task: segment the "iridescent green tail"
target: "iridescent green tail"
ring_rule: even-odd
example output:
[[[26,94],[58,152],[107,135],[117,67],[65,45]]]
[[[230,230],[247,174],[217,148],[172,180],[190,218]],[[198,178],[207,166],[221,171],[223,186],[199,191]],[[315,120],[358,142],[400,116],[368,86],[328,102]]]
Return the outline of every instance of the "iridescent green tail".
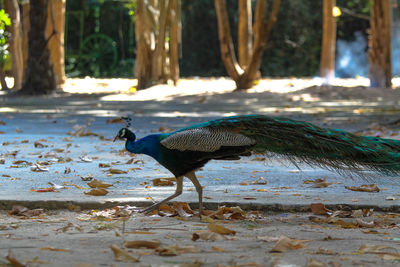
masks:
[[[261,115],[249,115],[247,116],[236,116],[208,122],[204,127],[217,128],[232,132],[243,134],[256,140],[256,145],[251,149],[255,152],[264,153],[270,153],[282,155],[296,164],[302,162],[314,166],[316,165],[330,169],[355,171],[370,170],[382,173],[388,175],[395,175],[400,173],[400,141],[396,140],[373,137],[359,136],[337,129],[321,128],[310,123],[283,118],[263,116]]]

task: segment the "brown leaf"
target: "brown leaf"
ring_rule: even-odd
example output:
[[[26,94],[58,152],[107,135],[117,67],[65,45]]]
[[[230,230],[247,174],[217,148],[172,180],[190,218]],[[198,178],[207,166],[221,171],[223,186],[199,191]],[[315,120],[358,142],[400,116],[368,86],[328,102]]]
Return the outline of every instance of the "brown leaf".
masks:
[[[177,245],[171,245],[173,246],[168,246],[156,249],[156,252],[158,252],[160,256],[176,256],[183,253],[197,253],[200,251],[194,246],[183,246],[181,247]]]
[[[370,228],[374,228],[376,225],[374,221],[367,222],[361,219],[356,219],[357,224],[361,227]]]
[[[213,251],[220,252],[225,252],[225,249],[220,247],[213,246],[212,249]]]
[[[32,192],[53,192],[55,191],[53,186],[51,187],[45,188],[35,189],[31,189]]]
[[[224,235],[235,235],[237,231],[231,230],[223,226],[213,223],[212,223],[208,225],[208,229],[213,232]]]
[[[168,217],[175,216],[176,214],[176,213],[175,209],[170,206],[169,205],[164,203],[165,204],[161,204],[158,209],[158,214],[162,216],[166,216]]]
[[[173,204],[172,208],[175,209],[176,213],[181,217],[191,217],[194,213],[194,211],[190,208],[188,204],[184,202],[173,202]]]
[[[99,168],[107,168],[111,167],[111,165],[106,163],[100,163],[98,164]]]
[[[227,239],[226,237],[220,234],[214,232],[206,231],[208,232],[204,232],[194,233],[192,235],[192,241],[197,241],[195,240],[201,239],[207,241],[222,241]]]
[[[400,260],[400,254],[390,253],[385,253],[379,256],[381,257],[381,258],[385,260],[398,261]]]
[[[157,178],[152,180],[154,186],[172,186],[175,184],[172,181],[164,178]]]
[[[367,192],[378,192],[381,190],[377,187],[378,186],[374,184],[366,185],[365,184],[358,187],[356,186],[350,186],[352,187],[345,186],[345,188],[352,191]]]
[[[51,247],[43,247],[39,249],[42,250],[55,251],[60,252],[71,252],[71,250],[69,249],[63,249]]]
[[[31,171],[36,172],[45,172],[49,171],[49,168],[47,167],[42,166],[37,164],[33,165],[35,166],[31,166]]]
[[[311,187],[316,188],[325,188],[333,184],[333,182],[326,182],[326,177],[325,177],[322,179],[320,178],[313,181],[311,182],[313,182],[313,186]]]
[[[306,266],[307,267],[325,267],[326,265],[322,262],[315,260],[311,258],[308,262]]]
[[[109,171],[109,173],[114,174],[125,174],[129,172],[125,171],[119,169],[111,168],[107,171]]]
[[[85,195],[99,196],[103,196],[109,193],[108,192],[108,191],[102,188],[95,188],[97,189],[93,189],[88,192],[84,192]]]
[[[331,210],[327,209],[324,204],[320,203],[311,203],[311,210],[313,214],[318,215],[329,215],[330,212],[331,214]]]
[[[44,148],[49,146],[45,145],[42,143],[38,141],[35,141],[34,143],[34,147],[37,148]]]
[[[8,256],[7,254],[6,258],[10,263],[12,267],[25,267],[26,265],[17,260],[12,254],[10,250],[9,249]]]
[[[256,180],[251,182],[250,184],[257,185],[267,185],[268,182],[267,181],[264,177],[260,177]]]
[[[128,262],[139,262],[139,259],[138,259],[134,257],[127,251],[126,250],[115,245],[111,245],[110,247],[114,254],[115,260],[119,261]]]
[[[382,250],[385,249],[393,249],[392,247],[384,245],[365,244],[364,244],[359,248],[359,252],[362,253],[382,253]]]
[[[138,240],[134,241],[126,241],[124,242],[124,246],[128,248],[133,248],[137,249],[138,248],[144,248],[155,249],[159,247],[161,242],[158,240],[149,240],[151,241],[145,240]]]
[[[38,216],[44,212],[44,210],[42,209],[35,209],[31,210],[24,206],[18,205],[14,205],[10,211],[7,213],[10,215],[23,216],[27,217],[31,217]]]
[[[112,184],[105,183],[99,180],[94,179],[94,180],[91,181],[87,183],[90,186],[88,187],[95,188],[107,188],[113,186]]]
[[[305,247],[302,243],[307,241],[309,240],[298,240],[292,239],[288,237],[281,235],[281,236],[274,246],[271,250],[271,252],[285,252],[289,250],[291,250],[300,249]]]

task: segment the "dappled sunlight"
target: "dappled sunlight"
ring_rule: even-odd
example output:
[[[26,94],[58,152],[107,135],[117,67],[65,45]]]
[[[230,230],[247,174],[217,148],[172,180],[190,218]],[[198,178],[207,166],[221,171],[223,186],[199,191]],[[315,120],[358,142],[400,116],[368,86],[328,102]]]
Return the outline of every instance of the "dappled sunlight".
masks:
[[[173,86],[173,84],[163,84],[155,85],[144,90],[136,91],[135,87],[137,83],[137,79],[91,79],[93,78],[75,79],[68,79],[63,89],[67,93],[87,94],[100,93],[110,94],[101,98],[102,101],[147,101],[151,100],[162,101],[168,101],[174,98],[179,97],[199,95],[209,95],[230,93],[235,90],[235,85],[234,81],[228,78],[191,78],[179,80],[177,86]],[[279,94],[285,94],[298,91],[315,86],[321,86],[325,85],[325,80],[319,77],[312,78],[300,78],[261,79],[253,88],[245,90],[246,93],[260,93],[269,92]],[[329,86],[355,87],[369,87],[369,79],[365,77],[358,77],[356,78],[335,78],[329,82]],[[303,101],[310,102],[319,100],[310,94],[305,94],[296,97]],[[392,79],[393,88],[400,87],[400,77]]]
[[[104,101],[144,101],[153,100],[166,101],[171,100],[175,97],[195,95],[204,94],[219,94],[231,92],[235,89],[235,84],[232,80],[224,78],[220,78],[216,79],[202,78],[204,79],[180,79],[176,87],[172,85],[166,84],[162,84],[153,86],[147,89],[138,91],[133,94],[126,92],[116,95],[105,96],[101,99]]]

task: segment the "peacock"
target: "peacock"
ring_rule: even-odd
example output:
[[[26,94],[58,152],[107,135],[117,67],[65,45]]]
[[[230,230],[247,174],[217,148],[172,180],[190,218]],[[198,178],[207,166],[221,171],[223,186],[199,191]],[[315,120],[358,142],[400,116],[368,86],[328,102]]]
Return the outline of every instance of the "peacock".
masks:
[[[361,174],[365,170],[372,171],[393,176],[400,173],[400,141],[368,136],[358,136],[348,132],[337,129],[322,128],[307,122],[294,120],[286,118],[261,115],[242,115],[213,120],[191,126],[169,133],[152,134],[137,140],[135,134],[126,127],[120,130],[114,140],[119,139],[126,139],[125,148],[132,153],[149,155],[156,160],[176,177],[176,190],[174,194],[159,202],[141,211],[149,212],[154,210],[164,203],[182,194],[182,186],[184,177],[188,178],[194,185],[198,194],[199,213],[201,217],[203,207],[202,196],[202,188],[194,172],[211,160],[238,160],[243,156],[249,156],[255,153],[261,153],[269,155],[279,155],[296,165],[300,163],[304,163],[314,167],[320,167],[336,171],[347,171]]]

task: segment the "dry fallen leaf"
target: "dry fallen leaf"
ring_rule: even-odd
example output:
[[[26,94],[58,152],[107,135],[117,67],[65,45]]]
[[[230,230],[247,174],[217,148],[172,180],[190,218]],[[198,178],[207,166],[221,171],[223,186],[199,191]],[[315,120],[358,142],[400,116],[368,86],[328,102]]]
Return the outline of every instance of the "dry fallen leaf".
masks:
[[[288,237],[281,235],[279,239],[271,250],[271,252],[285,252],[289,250],[291,250],[300,249],[305,247],[302,243],[310,240],[298,240],[292,239]]]
[[[85,195],[99,196],[103,196],[109,193],[108,192],[108,191],[102,188],[96,188],[94,189],[93,189],[87,192],[84,192]]]
[[[42,250],[55,251],[60,252],[71,252],[71,250],[69,249],[63,249],[51,247],[43,247],[39,249]]]
[[[159,247],[161,243],[159,240],[137,240],[135,241],[126,241],[124,242],[124,246],[128,248],[136,248],[134,249],[140,248],[144,248],[155,249]]]
[[[88,187],[95,188],[107,188],[113,186],[112,184],[105,183],[99,180],[94,179],[94,180],[91,181],[87,183],[90,186]]]
[[[345,188],[352,191],[367,192],[378,192],[381,190],[375,184],[371,184],[369,185],[362,185],[358,187],[356,186],[350,186],[352,187],[345,186]]]
[[[201,239],[207,241],[222,241],[227,239],[226,237],[220,234],[214,232],[206,231],[208,232],[203,232],[193,233],[192,236],[192,241],[197,241],[195,240]]]
[[[32,192],[54,192],[55,190],[55,189],[52,185],[52,187],[45,188],[35,189],[31,189]]]
[[[395,249],[389,246],[383,245],[365,244],[364,244],[359,248],[359,252],[362,253],[382,253],[382,250],[385,249]]]
[[[18,205],[13,205],[12,209],[7,213],[10,215],[12,215],[30,217],[37,216],[43,213],[45,211],[42,209],[35,209],[31,210],[24,206]]]
[[[174,184],[174,182],[170,180],[163,178],[157,178],[152,180],[154,186],[173,186]]]
[[[42,166],[37,164],[33,165],[35,166],[31,166],[31,171],[36,172],[45,172],[49,171],[49,168],[47,167]]]
[[[325,267],[326,265],[322,262],[315,260],[311,258],[307,263],[306,267]]]
[[[115,245],[111,245],[110,247],[114,254],[115,260],[119,261],[128,262],[139,262],[139,259],[138,259],[133,256],[127,251],[126,250]]]
[[[9,249],[7,257],[6,258],[10,263],[12,267],[25,267],[26,265],[17,260],[12,254],[10,250]]]
[[[326,208],[324,204],[320,203],[311,203],[311,210],[313,214],[318,215],[329,215],[332,211]]]
[[[44,144],[38,141],[35,141],[34,143],[34,147],[37,148],[43,148],[48,147],[48,145],[44,145]]]
[[[99,168],[107,168],[111,167],[111,165],[106,163],[99,163],[98,167],[99,165]]]
[[[107,171],[111,174],[125,174],[129,172],[118,169],[112,168],[111,168]]]
[[[173,206],[172,207],[180,217],[191,217],[194,213],[194,211],[190,208],[188,204],[184,202],[173,202]]]
[[[177,245],[171,245],[173,246],[168,246],[156,249],[156,252],[158,252],[160,256],[176,256],[183,253],[198,253],[200,252],[199,249],[194,246],[183,246],[181,247]]]
[[[236,231],[232,230],[220,225],[213,223],[212,223],[208,225],[208,229],[213,232],[223,235],[235,235],[236,233]]]

